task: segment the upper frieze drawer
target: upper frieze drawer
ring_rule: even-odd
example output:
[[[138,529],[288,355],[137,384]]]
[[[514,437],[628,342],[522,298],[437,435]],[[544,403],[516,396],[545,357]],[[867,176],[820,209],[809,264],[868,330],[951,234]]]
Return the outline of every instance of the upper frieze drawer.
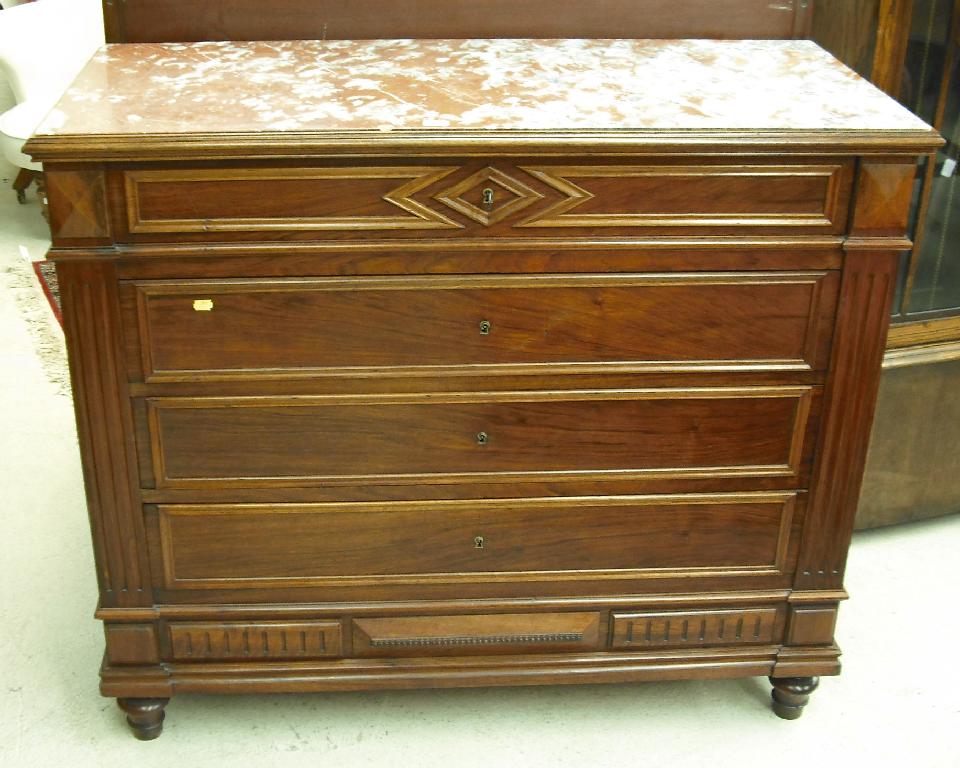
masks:
[[[661,164],[652,159],[642,164],[610,164],[530,160],[502,161],[487,158],[480,160],[316,167],[139,168],[122,170],[112,183],[117,198],[125,200],[125,213],[114,220],[119,238],[133,241],[182,240],[512,237],[555,237],[744,234],[835,234],[843,231],[852,168],[845,160],[816,163]]]

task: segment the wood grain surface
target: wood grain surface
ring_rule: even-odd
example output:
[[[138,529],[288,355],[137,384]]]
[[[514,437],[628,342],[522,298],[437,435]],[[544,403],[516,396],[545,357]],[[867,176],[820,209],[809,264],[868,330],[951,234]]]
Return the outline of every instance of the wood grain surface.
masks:
[[[833,631],[864,462],[916,152],[938,143],[929,130],[669,130],[655,135],[432,133],[324,135],[308,132],[157,136],[127,140],[69,136],[38,144],[47,166],[58,265],[107,650],[100,691],[119,698],[138,736],[155,739],[172,692],[265,692],[633,681],[770,675],[779,715],[798,716],[819,676],[840,672]],[[653,3],[642,20],[631,3],[550,7],[528,2],[510,20],[491,3],[460,3],[444,17],[422,0],[405,5],[426,34],[525,29],[528,11],[545,33],[590,19],[583,32],[690,29],[723,36],[737,24],[759,36],[801,34],[805,4],[735,3]],[[239,34],[253,5],[187,4],[131,2],[109,5],[108,26],[113,36],[175,35],[203,19],[206,35]],[[402,31],[396,4],[370,2],[345,25],[345,3],[294,4],[267,19],[258,31],[361,35]]]
[[[532,371],[545,373],[618,370],[679,371],[756,365],[787,370],[823,370],[826,365],[839,277],[836,272],[694,273],[665,274],[532,275],[519,277],[375,278],[138,282],[135,287],[143,370],[146,381],[185,381],[345,375],[456,374]]]
[[[636,2],[625,0],[604,0],[599,5],[587,6],[576,0],[528,0],[521,4],[499,0],[417,0],[405,3],[394,0],[289,0],[266,15],[256,0],[207,0],[202,3],[177,0],[107,0],[104,4],[108,42],[318,39],[520,37],[650,37],[786,38],[803,36],[809,20],[809,4],[790,1],[774,4],[764,0],[736,0],[724,3],[722,8],[713,0],[645,0],[639,13]]]

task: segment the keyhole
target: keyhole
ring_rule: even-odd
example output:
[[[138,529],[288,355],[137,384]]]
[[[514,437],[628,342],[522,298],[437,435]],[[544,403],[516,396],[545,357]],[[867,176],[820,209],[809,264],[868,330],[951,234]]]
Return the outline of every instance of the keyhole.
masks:
[[[474,545],[476,549],[484,549],[484,536],[475,536],[474,539]]]
[[[488,208],[492,206],[494,202],[494,190],[491,188],[484,188],[482,191],[482,202],[483,206]]]

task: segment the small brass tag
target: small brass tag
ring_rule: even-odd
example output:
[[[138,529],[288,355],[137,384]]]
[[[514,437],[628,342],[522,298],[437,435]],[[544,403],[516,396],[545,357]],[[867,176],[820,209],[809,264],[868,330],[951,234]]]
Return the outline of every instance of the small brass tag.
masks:
[[[197,299],[193,301],[193,309],[196,311],[211,311],[213,308],[213,301],[210,299]]]

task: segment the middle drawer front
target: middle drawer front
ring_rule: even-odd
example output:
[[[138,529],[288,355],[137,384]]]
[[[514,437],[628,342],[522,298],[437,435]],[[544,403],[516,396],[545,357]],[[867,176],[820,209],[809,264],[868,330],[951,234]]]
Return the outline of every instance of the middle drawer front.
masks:
[[[820,387],[805,386],[483,392],[199,398],[148,398],[146,411],[147,431],[140,430],[141,452],[153,454],[152,469],[156,488],[248,488],[329,484],[552,480],[764,476],[785,477],[797,488],[808,470],[819,405]]]
[[[130,316],[136,311],[138,332],[130,344],[131,363],[147,382],[158,381],[308,376],[326,373],[342,374],[463,373],[551,369],[624,368],[678,371],[708,367],[819,370],[826,368],[839,275],[830,271],[795,272],[393,277],[156,281],[137,282],[124,287],[124,302]]]

